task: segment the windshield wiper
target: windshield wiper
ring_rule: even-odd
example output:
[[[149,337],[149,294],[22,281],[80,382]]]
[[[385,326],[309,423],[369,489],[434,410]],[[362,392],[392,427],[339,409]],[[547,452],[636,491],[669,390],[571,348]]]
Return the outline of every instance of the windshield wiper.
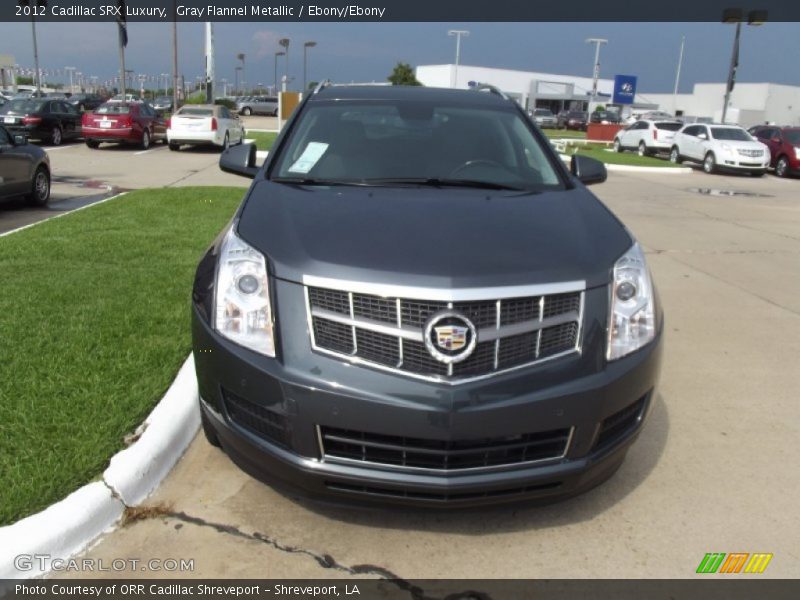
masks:
[[[294,177],[273,177],[271,181],[278,183],[313,186],[365,186],[371,184],[356,180],[332,180],[312,178]]]
[[[375,185],[389,185],[393,184],[412,185],[418,185],[434,187],[459,187],[527,192],[532,192],[533,190],[501,183],[478,180],[464,179],[434,178],[382,178],[365,180],[368,184]]]

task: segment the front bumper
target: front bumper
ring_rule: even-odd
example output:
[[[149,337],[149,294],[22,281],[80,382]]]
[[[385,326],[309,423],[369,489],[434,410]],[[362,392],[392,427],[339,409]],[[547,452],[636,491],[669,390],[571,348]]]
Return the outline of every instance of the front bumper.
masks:
[[[206,322],[202,305],[193,305],[193,344],[202,410],[227,454],[244,470],[265,481],[288,484],[308,496],[335,498],[349,502],[375,501],[419,505],[472,505],[524,499],[554,499],[578,494],[604,481],[620,465],[627,450],[640,431],[653,400],[661,357],[661,333],[653,343],[629,356],[609,364],[594,350],[602,344],[606,289],[588,291],[601,305],[586,315],[583,353],[482,380],[451,386],[410,379],[404,376],[352,365],[311,351],[301,285],[279,282],[275,289],[281,331],[294,333],[279,338],[279,359],[269,359],[223,339]],[[569,429],[570,437],[563,456],[534,463],[521,462],[498,467],[442,471],[342,460],[323,453],[320,431],[328,428],[386,436],[461,443],[466,441]],[[243,404],[249,412],[241,418]]]

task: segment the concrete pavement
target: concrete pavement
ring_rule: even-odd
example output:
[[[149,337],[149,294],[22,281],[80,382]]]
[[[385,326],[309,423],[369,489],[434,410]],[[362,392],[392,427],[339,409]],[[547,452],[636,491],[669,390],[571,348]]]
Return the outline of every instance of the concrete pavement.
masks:
[[[762,577],[796,577],[800,550],[800,514],[796,509],[800,472],[793,460],[800,431],[797,360],[800,343],[800,181],[694,173],[684,176],[611,174],[607,183],[592,188],[645,245],[666,313],[666,349],[660,387],[647,426],[615,477],[582,497],[544,507],[503,507],[456,513],[331,507],[296,500],[247,476],[200,436],[148,504],[153,509],[100,541],[86,556],[110,561],[115,558],[194,558],[193,573],[104,573],[112,576],[282,577],[334,577],[356,572],[369,576],[393,575],[403,578],[550,578],[573,577],[690,578],[706,552],[771,552],[775,556]],[[706,195],[689,189],[710,188],[761,193],[762,197]],[[201,179],[202,169],[185,180]]]

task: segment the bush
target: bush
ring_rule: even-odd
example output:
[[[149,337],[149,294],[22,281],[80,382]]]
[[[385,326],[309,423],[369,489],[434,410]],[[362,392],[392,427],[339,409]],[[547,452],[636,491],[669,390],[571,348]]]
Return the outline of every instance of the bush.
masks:
[[[214,104],[223,106],[231,110],[236,110],[236,103],[232,100],[225,98],[217,98],[214,102]]]

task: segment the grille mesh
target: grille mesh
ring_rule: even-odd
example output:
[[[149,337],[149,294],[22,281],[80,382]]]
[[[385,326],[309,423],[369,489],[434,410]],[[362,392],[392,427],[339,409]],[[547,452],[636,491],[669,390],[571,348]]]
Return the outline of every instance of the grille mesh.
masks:
[[[463,361],[449,365],[434,358],[428,350],[423,340],[425,326],[436,313],[448,309],[447,302],[388,297],[308,286],[309,309],[312,315],[313,342],[316,348],[356,358],[415,376],[432,377],[441,380],[456,380],[485,375],[577,350],[579,341],[582,292],[578,291],[558,294],[460,302],[454,302],[450,309],[469,320],[477,331],[477,342],[471,355]]]

